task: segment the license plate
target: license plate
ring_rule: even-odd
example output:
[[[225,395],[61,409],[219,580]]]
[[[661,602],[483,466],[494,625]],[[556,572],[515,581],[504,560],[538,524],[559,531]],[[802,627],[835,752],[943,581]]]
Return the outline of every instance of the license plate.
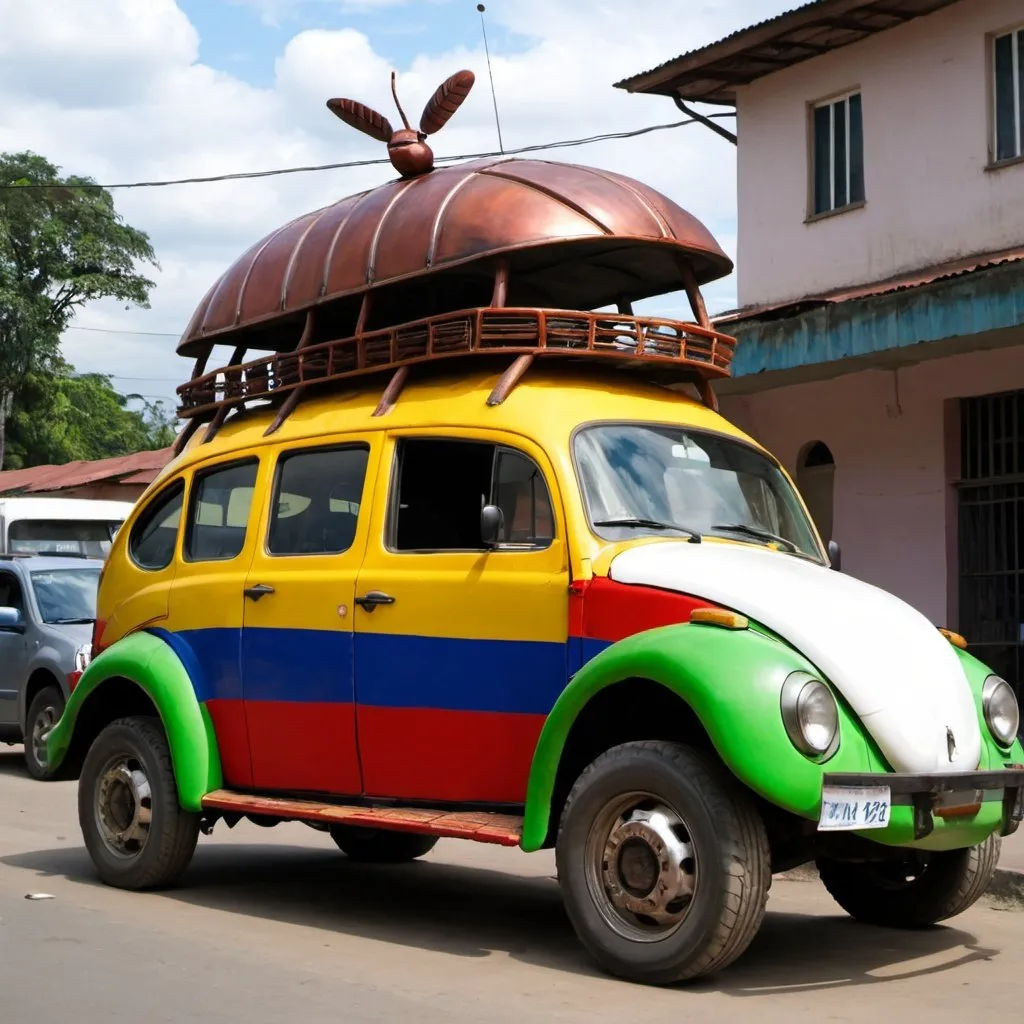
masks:
[[[879,829],[887,827],[889,823],[891,804],[891,791],[887,786],[865,788],[827,787],[823,788],[818,831],[831,831]]]

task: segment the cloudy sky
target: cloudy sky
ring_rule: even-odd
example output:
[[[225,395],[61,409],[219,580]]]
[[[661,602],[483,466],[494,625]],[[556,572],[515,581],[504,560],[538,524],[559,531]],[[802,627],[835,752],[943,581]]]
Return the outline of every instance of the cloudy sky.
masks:
[[[438,156],[493,150],[497,142],[476,2],[459,0],[0,0],[0,151],[36,150],[70,173],[90,175],[103,184],[164,179],[383,157],[385,148],[337,121],[323,106],[328,96],[348,96],[370,104],[395,121],[389,90],[390,69],[399,71],[399,92],[413,119],[440,80],[463,66],[476,71],[479,80],[468,101],[435,142]],[[488,0],[486,17],[504,143],[507,148],[679,121],[680,114],[666,98],[630,96],[611,83],[796,5],[782,0]],[[116,191],[116,206],[129,222],[149,233],[161,264],[149,311],[99,303],[84,310],[64,338],[65,354],[78,370],[111,373],[119,390],[170,399],[190,367],[173,353],[177,338],[206,289],[247,246],[292,217],[390,178],[391,167],[372,167],[221,183]],[[732,256],[735,252],[735,153],[732,146],[698,125],[552,153],[550,157],[621,170],[660,189],[706,222]],[[714,310],[731,307],[735,285],[728,279],[708,291]],[[666,315],[683,314],[679,296],[668,296],[658,306]]]

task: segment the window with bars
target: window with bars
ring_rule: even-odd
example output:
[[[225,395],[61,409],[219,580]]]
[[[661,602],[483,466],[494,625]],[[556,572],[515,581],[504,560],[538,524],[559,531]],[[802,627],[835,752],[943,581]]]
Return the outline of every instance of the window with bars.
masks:
[[[958,486],[959,631],[967,637],[971,652],[1009,681],[1020,697],[1024,688],[1024,390],[961,400],[961,479]]]
[[[813,215],[821,215],[863,202],[865,198],[862,104],[860,92],[851,94],[815,105],[812,114]]]
[[[996,162],[1024,157],[1024,28],[995,37],[993,42],[994,102],[994,157]]]

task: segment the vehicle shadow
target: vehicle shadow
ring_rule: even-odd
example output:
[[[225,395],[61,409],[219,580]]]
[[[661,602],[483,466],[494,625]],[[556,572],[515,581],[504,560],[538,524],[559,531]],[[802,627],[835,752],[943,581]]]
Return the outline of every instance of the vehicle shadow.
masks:
[[[275,845],[204,842],[181,886],[159,896],[195,906],[471,958],[484,958],[499,950],[524,963],[585,975],[599,973],[571,930],[554,880],[427,860],[400,866],[367,866],[349,862],[335,851]],[[954,926],[899,933],[858,924],[838,913],[826,916],[804,912],[813,883],[776,880],[763,928],[745,955],[726,971],[693,984],[693,989],[742,997],[888,983],[949,971],[979,959],[992,959],[1000,950],[984,948],[973,935]],[[39,850],[0,858],[1,864],[35,871],[41,877],[61,876],[77,882],[99,886],[84,848]]]

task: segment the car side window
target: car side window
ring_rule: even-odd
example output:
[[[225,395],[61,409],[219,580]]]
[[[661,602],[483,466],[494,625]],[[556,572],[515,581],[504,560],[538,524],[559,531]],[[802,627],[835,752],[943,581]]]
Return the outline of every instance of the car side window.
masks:
[[[25,609],[20,582],[12,573],[0,572],[0,607],[8,607],[17,609],[24,615]]]
[[[498,506],[503,514],[503,526],[500,537],[502,543],[540,547],[549,546],[554,536],[554,524],[551,501],[546,483],[540,469],[533,460],[514,450],[501,448],[496,451],[490,503]]]
[[[392,508],[392,547],[399,551],[484,550],[480,526],[480,511],[488,503],[502,508],[504,522],[500,543],[534,548],[549,546],[553,536],[553,515],[548,489],[538,466],[524,454],[502,446],[477,442],[425,439],[401,440],[398,451],[398,481]]]
[[[244,546],[259,464],[256,459],[235,463],[196,475],[191,492],[184,550],[185,560],[191,561],[231,560],[240,554]]]
[[[278,461],[273,501],[267,543],[267,551],[273,555],[338,554],[348,550],[354,541],[369,456],[368,446],[360,445],[342,448],[306,450],[282,454]]]
[[[179,479],[154,498],[140,516],[132,528],[128,546],[130,557],[141,568],[151,571],[161,570],[170,565],[173,559],[184,496],[184,483]]]

